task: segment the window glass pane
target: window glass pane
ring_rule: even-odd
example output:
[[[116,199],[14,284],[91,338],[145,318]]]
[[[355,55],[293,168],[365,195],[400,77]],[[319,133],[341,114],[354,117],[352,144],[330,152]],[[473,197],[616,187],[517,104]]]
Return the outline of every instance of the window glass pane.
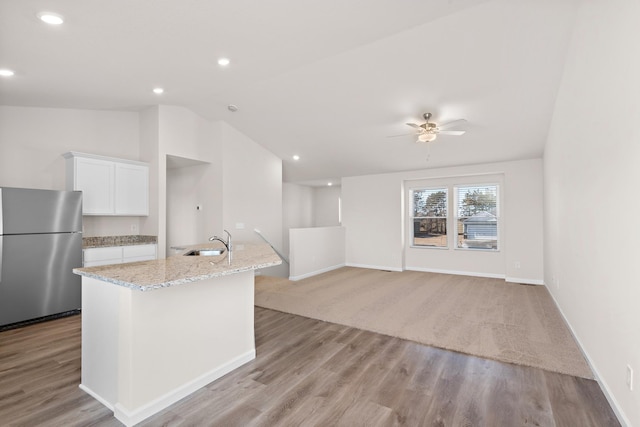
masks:
[[[421,189],[412,191],[412,246],[439,247],[447,247],[447,188],[438,188],[436,189]]]
[[[439,189],[429,189],[413,190],[413,217],[447,217],[447,188],[441,188]]]
[[[498,185],[476,185],[474,186],[459,186],[455,187],[456,201],[456,208],[457,248],[463,248],[497,250],[498,246],[498,226],[499,222],[498,199]]]

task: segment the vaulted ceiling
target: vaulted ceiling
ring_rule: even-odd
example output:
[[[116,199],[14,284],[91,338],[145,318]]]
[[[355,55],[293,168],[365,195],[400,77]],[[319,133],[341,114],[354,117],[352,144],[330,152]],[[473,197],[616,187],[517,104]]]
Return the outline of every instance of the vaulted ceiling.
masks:
[[[283,0],[267,1],[245,0],[0,0],[0,68],[13,69],[14,77],[0,79],[0,103],[6,105],[117,110],[139,110],[154,104],[181,105],[211,120],[224,120],[283,159],[286,182],[317,183],[347,176],[540,157],[544,147],[579,0]],[[440,136],[430,146],[429,161],[425,144],[415,144],[415,136],[388,137],[412,132],[405,122],[419,122],[424,112],[432,112],[437,122],[465,118],[467,133],[462,136]],[[64,16],[64,24],[54,27],[41,23],[36,14],[47,10]],[[216,64],[219,57],[227,57],[232,62],[226,68]],[[155,86],[166,90],[161,96],[152,92]],[[228,104],[237,104],[237,112],[228,111]]]

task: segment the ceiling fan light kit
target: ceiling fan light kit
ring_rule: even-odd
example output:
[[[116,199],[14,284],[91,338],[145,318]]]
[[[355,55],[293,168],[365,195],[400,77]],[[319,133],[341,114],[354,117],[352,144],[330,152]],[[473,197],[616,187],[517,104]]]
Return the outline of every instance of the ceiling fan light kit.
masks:
[[[430,142],[434,140],[435,140],[437,135],[434,133],[424,132],[426,133],[419,134],[418,136],[418,140],[415,142]]]
[[[453,135],[457,136],[462,135],[466,132],[463,130],[444,130],[451,127],[464,124],[467,121],[463,119],[454,120],[443,124],[439,126],[434,122],[430,122],[432,115],[431,113],[424,113],[423,116],[425,122],[421,124],[411,123],[405,123],[409,126],[416,129],[417,141],[415,142],[433,142],[439,134],[446,135]]]

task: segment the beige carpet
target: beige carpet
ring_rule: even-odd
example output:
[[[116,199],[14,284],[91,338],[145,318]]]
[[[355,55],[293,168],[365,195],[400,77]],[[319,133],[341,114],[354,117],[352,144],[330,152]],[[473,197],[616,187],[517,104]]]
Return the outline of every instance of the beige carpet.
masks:
[[[281,278],[257,276],[255,303],[258,306],[394,336],[437,347],[506,362],[535,367],[585,378],[593,378],[593,374],[547,290],[544,286],[533,286],[508,283],[504,280],[417,272],[394,272],[346,267],[296,282]]]

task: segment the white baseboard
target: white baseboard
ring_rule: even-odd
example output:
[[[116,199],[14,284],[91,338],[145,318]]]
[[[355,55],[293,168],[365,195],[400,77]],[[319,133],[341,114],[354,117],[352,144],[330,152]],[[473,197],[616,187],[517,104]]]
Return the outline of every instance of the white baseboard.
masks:
[[[328,267],[308,273],[296,276],[291,276],[290,275],[289,280],[294,281],[302,280],[303,279],[314,276],[334,270],[341,268],[345,266],[344,262],[343,264],[336,265]]]
[[[388,271],[393,271],[400,272],[404,270],[401,268],[385,266],[369,265],[362,264],[346,263],[345,265],[348,267],[363,268],[368,269],[372,269]]]
[[[132,410],[123,407],[120,403],[116,403],[113,409],[115,418],[122,422],[125,426],[130,427],[157,413],[196,391],[204,386],[252,360],[256,357],[255,348],[218,367],[207,373],[202,375],[162,396],[142,406]]]
[[[525,284],[534,285],[544,285],[544,281],[540,279],[532,279],[520,278],[508,277],[508,275],[505,279],[506,282]]]
[[[107,401],[88,387],[83,384],[79,384],[79,388],[88,394],[99,402],[110,410],[114,412],[114,407]]]
[[[413,271],[426,272],[446,274],[470,276],[492,278],[505,279],[505,275],[503,274],[483,273],[477,272],[461,271],[453,270],[435,269],[419,267],[415,267],[407,266],[405,270]]]
[[[544,281],[539,279],[517,278],[507,277],[503,274],[485,273],[454,270],[438,269],[407,266],[404,270],[400,268],[380,266],[347,263],[346,266],[360,268],[364,268],[382,270],[396,271],[400,272],[405,270],[412,271],[459,275],[502,279],[509,282],[533,285],[544,285]],[[296,280],[291,278],[290,278],[290,280]]]
[[[629,427],[632,425],[624,413],[621,409],[610,389],[599,373],[588,353],[585,349],[581,342],[557,301],[553,293],[549,292],[556,307],[562,316],[572,335],[594,374],[595,378],[608,402],[609,403],[622,427]]]

